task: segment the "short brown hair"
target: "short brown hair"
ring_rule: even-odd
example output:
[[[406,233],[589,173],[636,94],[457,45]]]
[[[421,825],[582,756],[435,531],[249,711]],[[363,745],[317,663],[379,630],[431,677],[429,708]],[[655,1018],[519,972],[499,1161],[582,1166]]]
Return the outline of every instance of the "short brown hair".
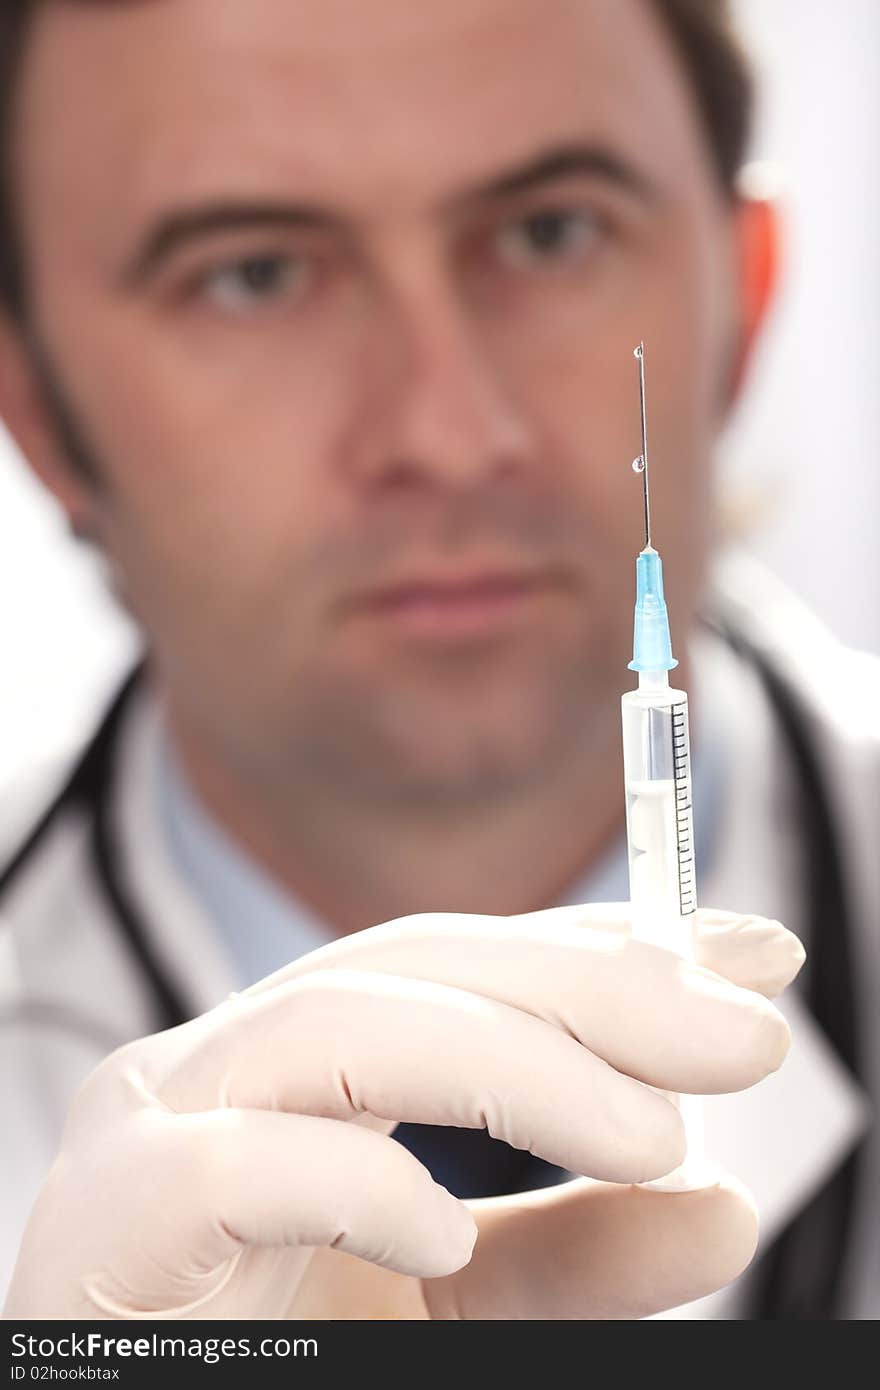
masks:
[[[749,136],[753,99],[751,71],[732,22],[729,0],[651,0],[671,34],[695,96],[710,153],[722,189],[732,197],[736,176],[744,156]],[[17,232],[10,157],[15,89],[29,24],[37,10],[47,0],[0,0],[0,305],[22,320],[26,313],[26,298],[24,257]],[[131,0],[89,0],[89,3],[131,3]]]

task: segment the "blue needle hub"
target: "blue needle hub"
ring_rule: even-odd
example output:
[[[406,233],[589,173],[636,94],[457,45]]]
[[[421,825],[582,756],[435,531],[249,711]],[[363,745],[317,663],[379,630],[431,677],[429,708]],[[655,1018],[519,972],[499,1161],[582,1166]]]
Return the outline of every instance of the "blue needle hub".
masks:
[[[652,546],[648,546],[637,556],[637,594],[634,625],[634,655],[628,669],[638,672],[669,671],[679,664],[672,654],[668,615],[663,588],[662,562],[659,554]]]

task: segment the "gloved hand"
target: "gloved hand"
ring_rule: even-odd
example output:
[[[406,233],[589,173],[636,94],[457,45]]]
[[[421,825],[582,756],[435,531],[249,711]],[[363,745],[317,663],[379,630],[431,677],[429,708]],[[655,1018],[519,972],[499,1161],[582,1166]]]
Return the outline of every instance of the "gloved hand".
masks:
[[[764,997],[786,986],[804,957],[798,941],[777,922],[702,912],[698,966],[628,937],[627,906],[595,905],[504,918],[430,914],[401,919],[332,942],[189,1023],[128,1045],[107,1058],[84,1084],[71,1109],[60,1152],[30,1217],[5,1308],[7,1318],[138,1318],[544,1319],[638,1318],[708,1293],[738,1275],[754,1253],[757,1222],[748,1196],[730,1178],[696,1192],[670,1193],[629,1186],[668,1173],[683,1157],[683,1131],[675,1107],[641,1082],[673,1092],[724,1093],[752,1085],[780,1065],[790,1042],[785,1019]],[[399,1120],[477,1127],[588,1178],[520,1195],[463,1202],[454,1198],[389,1134]]]

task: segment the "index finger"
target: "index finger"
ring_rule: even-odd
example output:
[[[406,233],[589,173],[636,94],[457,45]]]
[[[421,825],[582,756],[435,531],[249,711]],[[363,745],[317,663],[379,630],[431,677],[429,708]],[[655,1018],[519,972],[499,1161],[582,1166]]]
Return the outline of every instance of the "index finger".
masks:
[[[673,954],[629,937],[624,918],[626,906],[617,904],[609,922],[608,904],[506,918],[459,914],[425,914],[399,919],[329,943],[252,987],[246,995],[259,994],[314,970],[359,969],[430,981],[485,996],[541,1018],[565,1032],[621,1072],[660,1088],[706,1094],[734,1091],[752,1085],[781,1064],[791,1039],[785,1019],[767,1000]]]

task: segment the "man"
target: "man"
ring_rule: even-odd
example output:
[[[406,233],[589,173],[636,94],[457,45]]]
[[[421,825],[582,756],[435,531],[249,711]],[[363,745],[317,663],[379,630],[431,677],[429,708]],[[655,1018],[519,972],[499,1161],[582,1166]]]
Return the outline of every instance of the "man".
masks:
[[[626,942],[614,908],[580,914],[599,934],[531,914],[553,904],[622,899],[619,696],[626,664],[640,503],[628,465],[639,443],[632,345],[647,342],[655,515],[685,687],[693,690],[702,901],[785,919],[806,937],[816,968],[787,1009],[799,1047],[778,1078],[708,1109],[710,1148],[758,1191],[769,1235],[789,1226],[763,1277],[715,1308],[721,1316],[866,1316],[870,1183],[849,1158],[863,1122],[849,1018],[866,975],[877,865],[849,834],[843,885],[837,843],[839,774],[857,814],[873,796],[877,740],[848,737],[847,689],[860,672],[787,598],[741,571],[707,599],[707,553],[714,530],[713,441],[736,397],[774,282],[774,211],[737,191],[749,88],[721,6],[644,0],[474,0],[414,7],[401,1],[47,0],[17,6],[9,37],[2,413],[34,468],[105,555],[149,642],[148,671],[116,706],[67,788],[6,869],[7,938],[18,982],[9,1008],[11,1100],[32,1178],[6,1189],[36,1196],[75,1086],[118,1043],[211,1012],[105,1063],[83,1090],[19,1258],[11,1308],[22,1315],[131,1312],[119,1290],[137,1285],[138,1308],[259,1316],[266,1260],[283,1260],[279,1315],[637,1317],[709,1292],[743,1268],[754,1238],[746,1203],[725,1185],[674,1194],[556,1182],[575,1172],[624,1184],[664,1174],[681,1155],[674,1115],[631,1077],[668,1089],[740,1091],[780,1064],[779,1017],[750,990],[779,991],[799,963],[787,933],[747,919],[703,920],[702,962],[750,992],[723,987],[711,1008],[692,979]],[[156,1113],[207,1114],[202,1135],[234,1105],[290,1111],[315,1184],[302,1189],[320,1226],[279,1214],[270,1126],[249,1138],[237,1161],[263,1154],[269,1177],[243,1213],[240,1167],[209,1180],[195,1130],[176,1129],[153,1163],[173,1201],[127,1187]],[[470,1206],[479,1226],[446,1194],[431,1238],[418,1217],[437,1197],[387,1138],[394,1131],[458,1197],[529,1191],[515,1206]],[[206,1284],[140,1285],[125,1261],[165,1268],[165,1258],[207,1271]],[[590,1125],[568,1113],[579,1083],[559,1039],[592,1056]],[[41,1282],[54,1242],[101,1271],[97,1284],[65,1260],[51,1294]],[[807,692],[797,645],[806,631],[828,682]],[[381,1174],[348,1228],[338,1215],[363,1172]],[[371,1226],[391,1193],[400,1193],[403,1230]],[[237,1003],[224,997],[293,960],[286,974]],[[289,1077],[290,1058],[322,1059],[322,1079]],[[419,918],[371,934],[373,923],[438,911],[478,917]],[[199,1213],[190,1245],[168,1211]],[[302,1248],[337,1244],[339,1248],[304,1269]],[[627,1112],[627,1144],[600,1117]],[[697,629],[709,606],[728,637]],[[598,1230],[604,1265],[585,1273]],[[168,1227],[174,1251],[150,1244]]]

